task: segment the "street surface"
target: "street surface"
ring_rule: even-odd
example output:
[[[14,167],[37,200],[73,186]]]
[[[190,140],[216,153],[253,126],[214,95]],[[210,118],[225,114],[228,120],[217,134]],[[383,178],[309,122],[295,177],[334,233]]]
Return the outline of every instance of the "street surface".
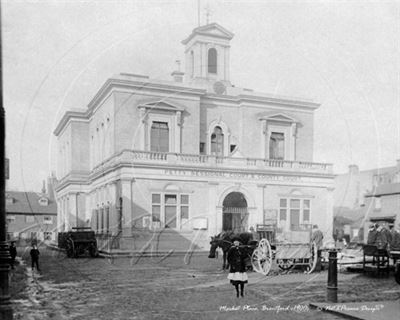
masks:
[[[325,302],[327,275],[326,271],[309,275],[297,271],[284,275],[274,272],[267,277],[249,271],[249,284],[245,287],[245,298],[236,298],[233,287],[226,278],[228,273],[220,271],[221,259],[209,259],[205,256],[195,256],[185,260],[183,256],[175,257],[120,258],[112,260],[104,258],[95,259],[83,257],[76,259],[66,258],[64,253],[41,248],[41,275],[27,267],[29,282],[26,298],[13,301],[15,319],[84,319],[88,320],[111,319],[277,319],[343,319],[338,316],[309,308],[309,302]],[[366,277],[356,273],[339,273],[339,302],[394,300],[400,298],[400,289],[393,277],[387,278]],[[25,263],[29,265],[28,255],[24,254]]]

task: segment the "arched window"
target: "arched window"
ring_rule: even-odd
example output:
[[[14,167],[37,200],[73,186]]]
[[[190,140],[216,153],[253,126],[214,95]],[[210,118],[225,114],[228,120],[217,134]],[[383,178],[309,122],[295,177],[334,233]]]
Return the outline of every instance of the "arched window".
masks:
[[[210,48],[208,51],[208,73],[216,74],[217,72],[217,50],[214,48]]]
[[[219,156],[223,156],[224,150],[224,135],[222,130],[221,127],[217,126],[216,126],[211,136],[211,154]]]

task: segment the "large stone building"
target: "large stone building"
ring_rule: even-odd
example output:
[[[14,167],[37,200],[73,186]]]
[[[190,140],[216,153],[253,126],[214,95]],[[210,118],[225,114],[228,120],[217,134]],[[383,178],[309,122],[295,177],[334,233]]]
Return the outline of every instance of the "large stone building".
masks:
[[[204,248],[208,245],[209,237],[225,230],[244,230],[275,221],[279,232],[288,239],[305,225],[318,224],[329,238],[332,232],[333,208],[333,177],[331,164],[313,163],[314,112],[320,104],[310,101],[265,94],[234,86],[230,81],[230,44],[233,34],[218,24],[212,23],[195,29],[183,42],[185,49],[185,72],[178,70],[172,72],[172,81],[155,81],[146,76],[131,74],[119,74],[107,80],[90,102],[85,112],[67,111],[54,131],[58,141],[58,180],[57,193],[59,230],[65,230],[75,226],[91,225],[99,234],[118,235],[122,246],[133,245],[138,236],[158,230],[180,236]]]

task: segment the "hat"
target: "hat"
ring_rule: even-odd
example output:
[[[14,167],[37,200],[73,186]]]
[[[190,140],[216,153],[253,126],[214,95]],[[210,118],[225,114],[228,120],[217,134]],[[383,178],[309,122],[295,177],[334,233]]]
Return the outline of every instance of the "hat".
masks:
[[[242,239],[238,236],[236,236],[232,238],[232,242],[237,241],[242,242]]]

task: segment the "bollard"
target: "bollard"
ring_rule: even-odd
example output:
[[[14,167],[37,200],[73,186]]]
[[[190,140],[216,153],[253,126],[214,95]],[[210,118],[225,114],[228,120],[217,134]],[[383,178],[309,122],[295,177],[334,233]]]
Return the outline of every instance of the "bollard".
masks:
[[[337,253],[336,249],[333,249],[329,251],[329,261],[328,274],[327,295],[327,301],[330,302],[337,303]]]

